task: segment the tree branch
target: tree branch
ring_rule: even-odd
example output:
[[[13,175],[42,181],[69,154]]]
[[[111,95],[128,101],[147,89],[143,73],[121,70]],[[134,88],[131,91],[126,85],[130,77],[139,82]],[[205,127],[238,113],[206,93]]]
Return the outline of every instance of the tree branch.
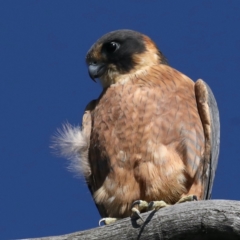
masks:
[[[142,214],[142,215],[145,220],[144,224],[140,219],[136,220],[132,220],[129,218],[117,221],[117,223],[84,231],[77,232],[65,235],[59,236],[39,238],[34,238],[34,240],[57,240],[88,239],[92,240],[107,239],[115,240],[126,239],[144,239],[149,240],[153,239],[168,240],[201,240],[224,239],[231,240],[240,239],[240,201],[220,200],[210,200],[208,201],[203,201],[183,203],[162,209],[156,212],[155,211]]]

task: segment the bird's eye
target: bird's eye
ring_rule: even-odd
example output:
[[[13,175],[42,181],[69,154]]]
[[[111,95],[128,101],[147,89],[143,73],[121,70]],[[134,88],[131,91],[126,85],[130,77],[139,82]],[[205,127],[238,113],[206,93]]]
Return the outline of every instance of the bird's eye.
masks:
[[[106,44],[106,48],[107,52],[113,53],[114,52],[120,47],[120,44],[116,42],[110,42]]]

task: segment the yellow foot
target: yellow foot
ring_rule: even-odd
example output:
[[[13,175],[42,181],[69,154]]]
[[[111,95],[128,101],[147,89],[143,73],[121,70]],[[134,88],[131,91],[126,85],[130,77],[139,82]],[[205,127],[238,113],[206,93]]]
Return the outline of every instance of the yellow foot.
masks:
[[[141,211],[147,209],[148,207],[148,203],[146,201],[140,200],[135,201],[133,202],[131,207],[132,215],[132,216],[136,216],[137,215],[144,223],[144,221],[141,215],[140,214]]]
[[[176,203],[181,203],[191,201],[197,201],[197,196],[195,195],[190,195],[183,197]]]
[[[133,202],[131,210],[132,212],[132,216],[138,216],[144,223],[144,220],[140,214],[142,210],[159,210],[159,209],[164,207],[169,206],[168,204],[163,201],[152,201],[149,203],[145,201],[141,200],[138,200]]]
[[[109,218],[104,218],[100,219],[99,224],[100,227],[102,222],[106,225],[112,224],[113,223],[117,221],[118,220],[120,219],[118,218],[113,218],[107,217]]]
[[[153,210],[154,208],[154,210],[158,210],[164,207],[170,206],[170,205],[163,201],[153,201],[149,203],[148,208],[149,210]]]

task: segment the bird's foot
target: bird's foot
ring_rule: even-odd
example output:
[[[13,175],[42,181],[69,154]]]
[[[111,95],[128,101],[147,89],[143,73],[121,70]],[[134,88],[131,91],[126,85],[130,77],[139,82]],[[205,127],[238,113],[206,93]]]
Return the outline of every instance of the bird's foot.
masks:
[[[132,217],[138,216],[136,217],[139,217],[144,223],[144,221],[141,215],[140,214],[142,210],[148,209],[148,203],[145,201],[141,200],[137,200],[133,202],[131,208],[132,213]]]
[[[177,203],[177,204],[180,203],[191,201],[197,201],[198,200],[196,195],[189,195],[182,197]]]
[[[141,215],[141,211],[146,210],[159,210],[159,209],[164,207],[169,206],[168,204],[163,201],[152,201],[149,203],[145,201],[141,200],[138,200],[133,202],[131,210],[132,212],[132,217],[136,216],[139,217],[144,223],[144,220]]]
[[[153,201],[149,203],[148,208],[150,210],[158,210],[165,207],[170,206],[170,205],[163,201]]]
[[[117,221],[118,219],[119,221],[119,218],[115,218],[107,217],[108,218],[103,218],[99,220],[99,225],[100,227],[102,222],[106,225],[112,224],[113,223]]]
[[[144,221],[140,213],[144,210],[156,210],[156,211],[160,209],[165,207],[170,206],[170,205],[166,203],[167,202],[161,200],[159,201],[152,201],[149,203],[145,201],[141,200],[137,200],[133,202],[131,208],[132,213],[132,217],[136,216],[139,217],[144,223]],[[195,195],[189,195],[182,197],[176,204],[190,201],[197,201],[197,196]]]

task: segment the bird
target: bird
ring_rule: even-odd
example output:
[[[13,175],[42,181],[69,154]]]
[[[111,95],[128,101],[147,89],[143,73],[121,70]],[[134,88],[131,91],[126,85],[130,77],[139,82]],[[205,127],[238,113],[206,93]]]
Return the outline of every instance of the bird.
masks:
[[[126,217],[133,216],[141,217],[141,213],[153,209],[157,210],[163,207],[190,201],[210,199],[219,155],[220,131],[219,111],[216,100],[208,84],[200,79],[195,82],[185,75],[169,65],[167,59],[154,42],[146,35],[136,31],[125,29],[120,29],[106,34],[99,38],[90,48],[86,56],[86,62],[90,78],[95,81],[99,78],[102,88],[102,93],[96,98],[88,103],[84,112],[81,126],[73,126],[69,124],[65,124],[55,137],[53,146],[65,157],[71,160],[70,168],[81,174],[84,178],[92,195],[101,216],[104,223],[109,224]]]

